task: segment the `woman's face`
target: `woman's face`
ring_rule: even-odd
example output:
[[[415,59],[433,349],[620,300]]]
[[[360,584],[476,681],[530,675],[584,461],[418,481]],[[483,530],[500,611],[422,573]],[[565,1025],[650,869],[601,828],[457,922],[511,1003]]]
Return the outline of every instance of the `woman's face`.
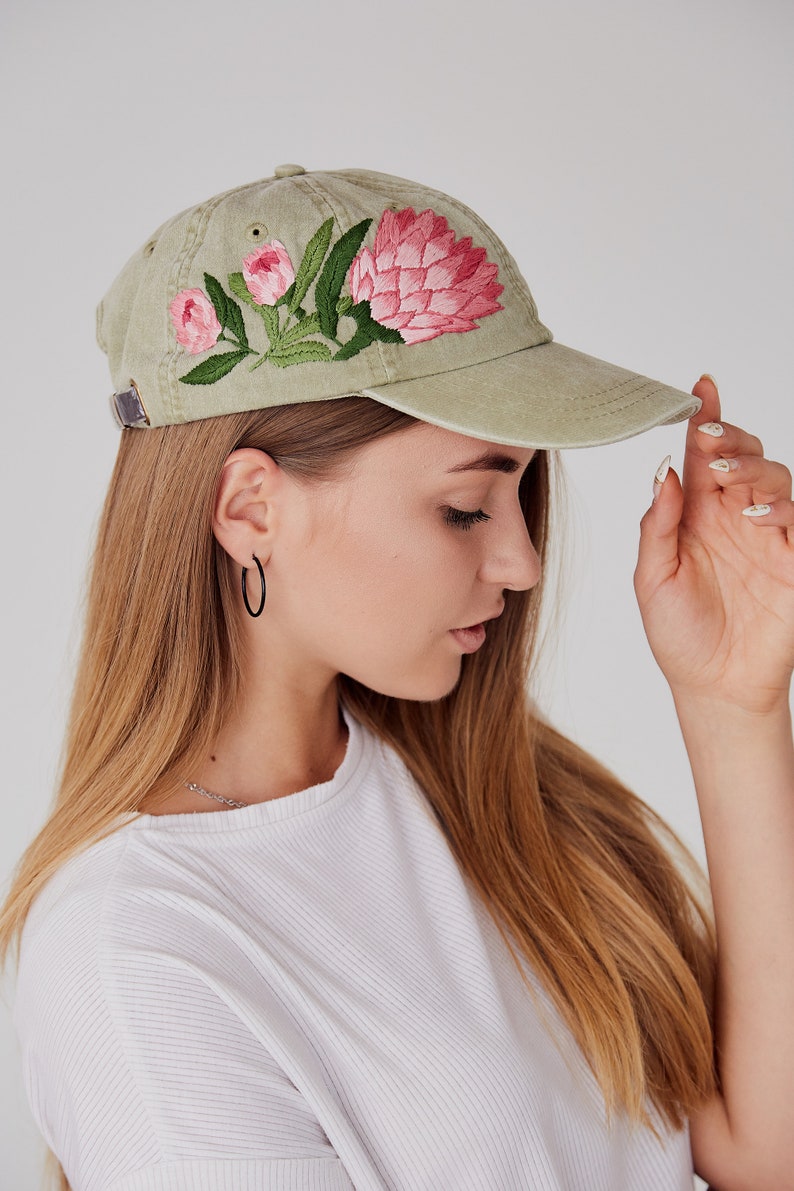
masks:
[[[461,635],[453,631],[482,624],[502,612],[504,589],[527,589],[539,582],[539,558],[529,537],[518,497],[519,482],[535,451],[525,448],[505,447],[422,423],[372,442],[358,452],[340,480],[308,484],[288,479],[266,569],[268,592],[265,614],[267,639],[300,670],[303,665],[327,670],[330,678],[341,672],[382,693],[411,700],[434,700],[450,692],[459,678],[462,657],[484,639],[483,630]],[[486,454],[492,463],[472,466]]]

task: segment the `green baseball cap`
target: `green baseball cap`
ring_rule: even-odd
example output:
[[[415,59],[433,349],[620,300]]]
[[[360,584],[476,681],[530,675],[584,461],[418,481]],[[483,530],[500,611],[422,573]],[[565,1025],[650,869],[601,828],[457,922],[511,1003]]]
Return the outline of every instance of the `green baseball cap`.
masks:
[[[398,177],[359,169],[311,172],[298,165],[282,165],[270,177],[220,194],[172,218],[128,261],[97,309],[97,339],[108,358],[115,391],[110,404],[119,425],[144,428],[186,422],[233,412],[361,394],[434,424],[491,442],[541,448],[585,447],[621,440],[655,426],[687,419],[701,404],[689,394],[554,342],[515,262],[499,238],[471,209],[444,193]]]

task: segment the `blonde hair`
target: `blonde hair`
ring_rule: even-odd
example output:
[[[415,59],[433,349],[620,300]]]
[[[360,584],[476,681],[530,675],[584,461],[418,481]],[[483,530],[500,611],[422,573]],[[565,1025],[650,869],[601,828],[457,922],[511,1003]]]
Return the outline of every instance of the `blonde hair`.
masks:
[[[461,677],[452,693],[430,704],[391,698],[340,675],[339,696],[355,717],[395,748],[424,791],[453,853],[490,912],[517,964],[522,956],[581,1046],[608,1104],[649,1125],[648,1102],[674,1128],[715,1089],[711,1012],[715,943],[708,911],[671,856],[686,852],[658,817],[597,762],[540,719],[527,696],[542,593],[537,589],[505,592],[506,608],[478,652],[463,657]],[[228,558],[212,536],[211,513],[221,467],[230,450],[243,445],[265,450],[290,474],[310,484],[332,477],[360,445],[410,427],[417,420],[366,398],[353,397],[222,416],[183,425],[124,431],[97,536],[84,631],[58,794],[50,817],[22,857],[0,918],[0,958],[18,943],[29,908],[40,889],[68,858],[119,827],[119,818],[167,794],[203,758],[239,694],[241,644],[235,631],[237,594]],[[547,552],[553,456],[538,451],[518,489],[527,527],[542,560]]]

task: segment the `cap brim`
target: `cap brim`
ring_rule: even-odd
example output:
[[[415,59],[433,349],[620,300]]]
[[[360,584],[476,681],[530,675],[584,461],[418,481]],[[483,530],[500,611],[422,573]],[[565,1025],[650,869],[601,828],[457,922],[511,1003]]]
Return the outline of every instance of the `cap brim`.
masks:
[[[364,394],[425,421],[480,439],[511,445],[551,449],[595,446],[623,440],[659,425],[684,421],[699,410],[701,402],[694,396],[552,341],[468,367],[361,390]]]

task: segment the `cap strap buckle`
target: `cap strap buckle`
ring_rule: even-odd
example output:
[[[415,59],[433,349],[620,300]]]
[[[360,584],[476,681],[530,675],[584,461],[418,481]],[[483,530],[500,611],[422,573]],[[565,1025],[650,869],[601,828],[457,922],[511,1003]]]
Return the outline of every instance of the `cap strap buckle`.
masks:
[[[130,389],[112,394],[110,401],[111,412],[117,425],[121,428],[137,428],[150,425],[149,419],[134,381],[130,380]]]

